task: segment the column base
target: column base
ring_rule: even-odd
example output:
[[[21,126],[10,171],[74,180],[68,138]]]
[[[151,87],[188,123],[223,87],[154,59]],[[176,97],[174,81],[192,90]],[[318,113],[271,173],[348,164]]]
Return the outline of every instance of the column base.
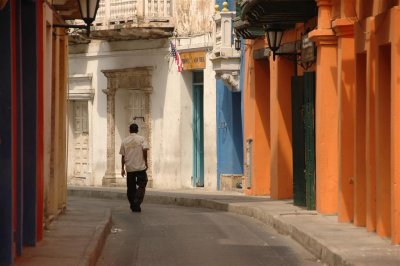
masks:
[[[107,187],[126,187],[126,177],[121,177],[120,174],[114,173],[115,174],[106,173],[102,180],[102,186]]]

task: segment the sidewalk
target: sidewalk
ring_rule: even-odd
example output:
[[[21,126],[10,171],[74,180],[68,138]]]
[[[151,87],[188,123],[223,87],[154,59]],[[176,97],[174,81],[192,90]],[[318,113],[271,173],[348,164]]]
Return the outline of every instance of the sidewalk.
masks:
[[[44,230],[44,235],[43,240],[38,243],[36,247],[24,247],[22,256],[17,258],[14,265],[33,266],[78,266],[94,265],[100,255],[107,236],[111,229],[111,210],[103,207],[92,206],[88,208],[83,200],[69,200],[67,203],[67,210],[51,223],[49,227]]]
[[[170,204],[191,207],[203,207],[245,215],[253,217],[271,226],[281,233],[289,235],[316,256],[329,265],[400,265],[400,246],[392,246],[389,240],[380,237],[373,233],[367,232],[365,228],[356,227],[348,223],[337,223],[337,216],[326,216],[294,206],[290,200],[271,201],[268,197],[258,197],[246,196],[240,193],[230,192],[208,192],[200,189],[172,191],[164,191],[148,189],[145,198],[145,203]],[[61,265],[93,265],[101,251],[106,235],[110,231],[111,218],[110,211],[105,209],[89,210],[95,214],[87,215],[87,210],[76,202],[69,203],[66,216],[61,216],[54,225],[53,235],[46,233],[42,245],[29,251],[33,253],[41,253],[46,254],[52,250],[72,250],[73,246],[80,245],[81,250],[85,250],[81,255],[81,259],[69,258],[71,263]],[[73,196],[103,198],[108,199],[126,199],[126,188],[117,188],[69,187],[68,195]],[[75,226],[90,228],[92,233],[84,235],[75,231]],[[60,263],[46,264],[20,264],[15,265],[55,265]],[[18,262],[28,262],[24,256]],[[62,254],[54,254],[54,258],[58,255],[66,255],[67,251]],[[47,246],[47,251],[43,250],[43,246]]]

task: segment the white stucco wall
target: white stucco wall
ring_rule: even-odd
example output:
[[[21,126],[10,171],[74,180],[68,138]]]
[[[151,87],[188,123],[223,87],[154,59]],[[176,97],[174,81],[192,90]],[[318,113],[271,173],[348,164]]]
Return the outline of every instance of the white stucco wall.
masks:
[[[210,60],[210,54],[208,54],[206,64],[208,65],[204,71],[204,101],[205,105],[204,112],[204,183],[206,188],[217,189],[217,139],[216,132],[217,128],[216,121],[216,86],[215,73],[213,70],[212,64]]]
[[[169,44],[168,40],[134,41],[112,42],[93,41],[88,45],[70,46],[69,76],[85,74],[92,74],[92,85],[95,91],[93,102],[91,106],[91,147],[90,146],[93,181],[86,185],[100,186],[106,170],[107,140],[107,96],[101,91],[107,88],[107,79],[100,70],[120,69],[139,67],[153,67],[152,79],[153,91],[151,95],[150,108],[151,116],[152,148],[151,152],[153,167],[152,166],[153,187],[175,189],[192,187],[191,177],[192,173],[192,90],[191,86],[192,72],[186,70],[178,74],[175,62],[169,55]],[[213,190],[217,188],[216,129],[216,97],[215,80],[211,62],[207,59],[204,77],[204,158],[205,188]],[[120,169],[119,157],[117,153],[117,168]]]

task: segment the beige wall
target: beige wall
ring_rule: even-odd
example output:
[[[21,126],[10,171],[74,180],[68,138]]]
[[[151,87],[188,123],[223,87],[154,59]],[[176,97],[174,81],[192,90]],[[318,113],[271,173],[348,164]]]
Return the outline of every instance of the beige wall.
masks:
[[[212,16],[214,13],[214,0],[174,0],[174,20],[176,28],[176,31],[178,35],[186,36],[196,34],[203,34],[207,32],[212,32]]]
[[[43,5],[45,21],[44,27],[44,86],[43,90],[44,94],[43,105],[44,137],[44,159],[43,163],[44,185],[44,221],[46,225],[59,213],[65,208],[66,202],[66,101],[67,82],[66,78],[67,62],[67,38],[63,29],[59,29],[48,27],[48,25],[52,25],[57,19],[53,16],[53,12],[46,3]]]

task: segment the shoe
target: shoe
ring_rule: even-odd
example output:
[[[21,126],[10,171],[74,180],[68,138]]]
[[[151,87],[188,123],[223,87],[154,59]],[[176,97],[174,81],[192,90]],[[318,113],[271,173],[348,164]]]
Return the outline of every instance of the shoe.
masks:
[[[134,212],[141,212],[141,207],[140,206],[136,206],[134,209]]]
[[[133,212],[141,212],[141,207],[137,205],[135,205],[131,206],[132,213]]]

